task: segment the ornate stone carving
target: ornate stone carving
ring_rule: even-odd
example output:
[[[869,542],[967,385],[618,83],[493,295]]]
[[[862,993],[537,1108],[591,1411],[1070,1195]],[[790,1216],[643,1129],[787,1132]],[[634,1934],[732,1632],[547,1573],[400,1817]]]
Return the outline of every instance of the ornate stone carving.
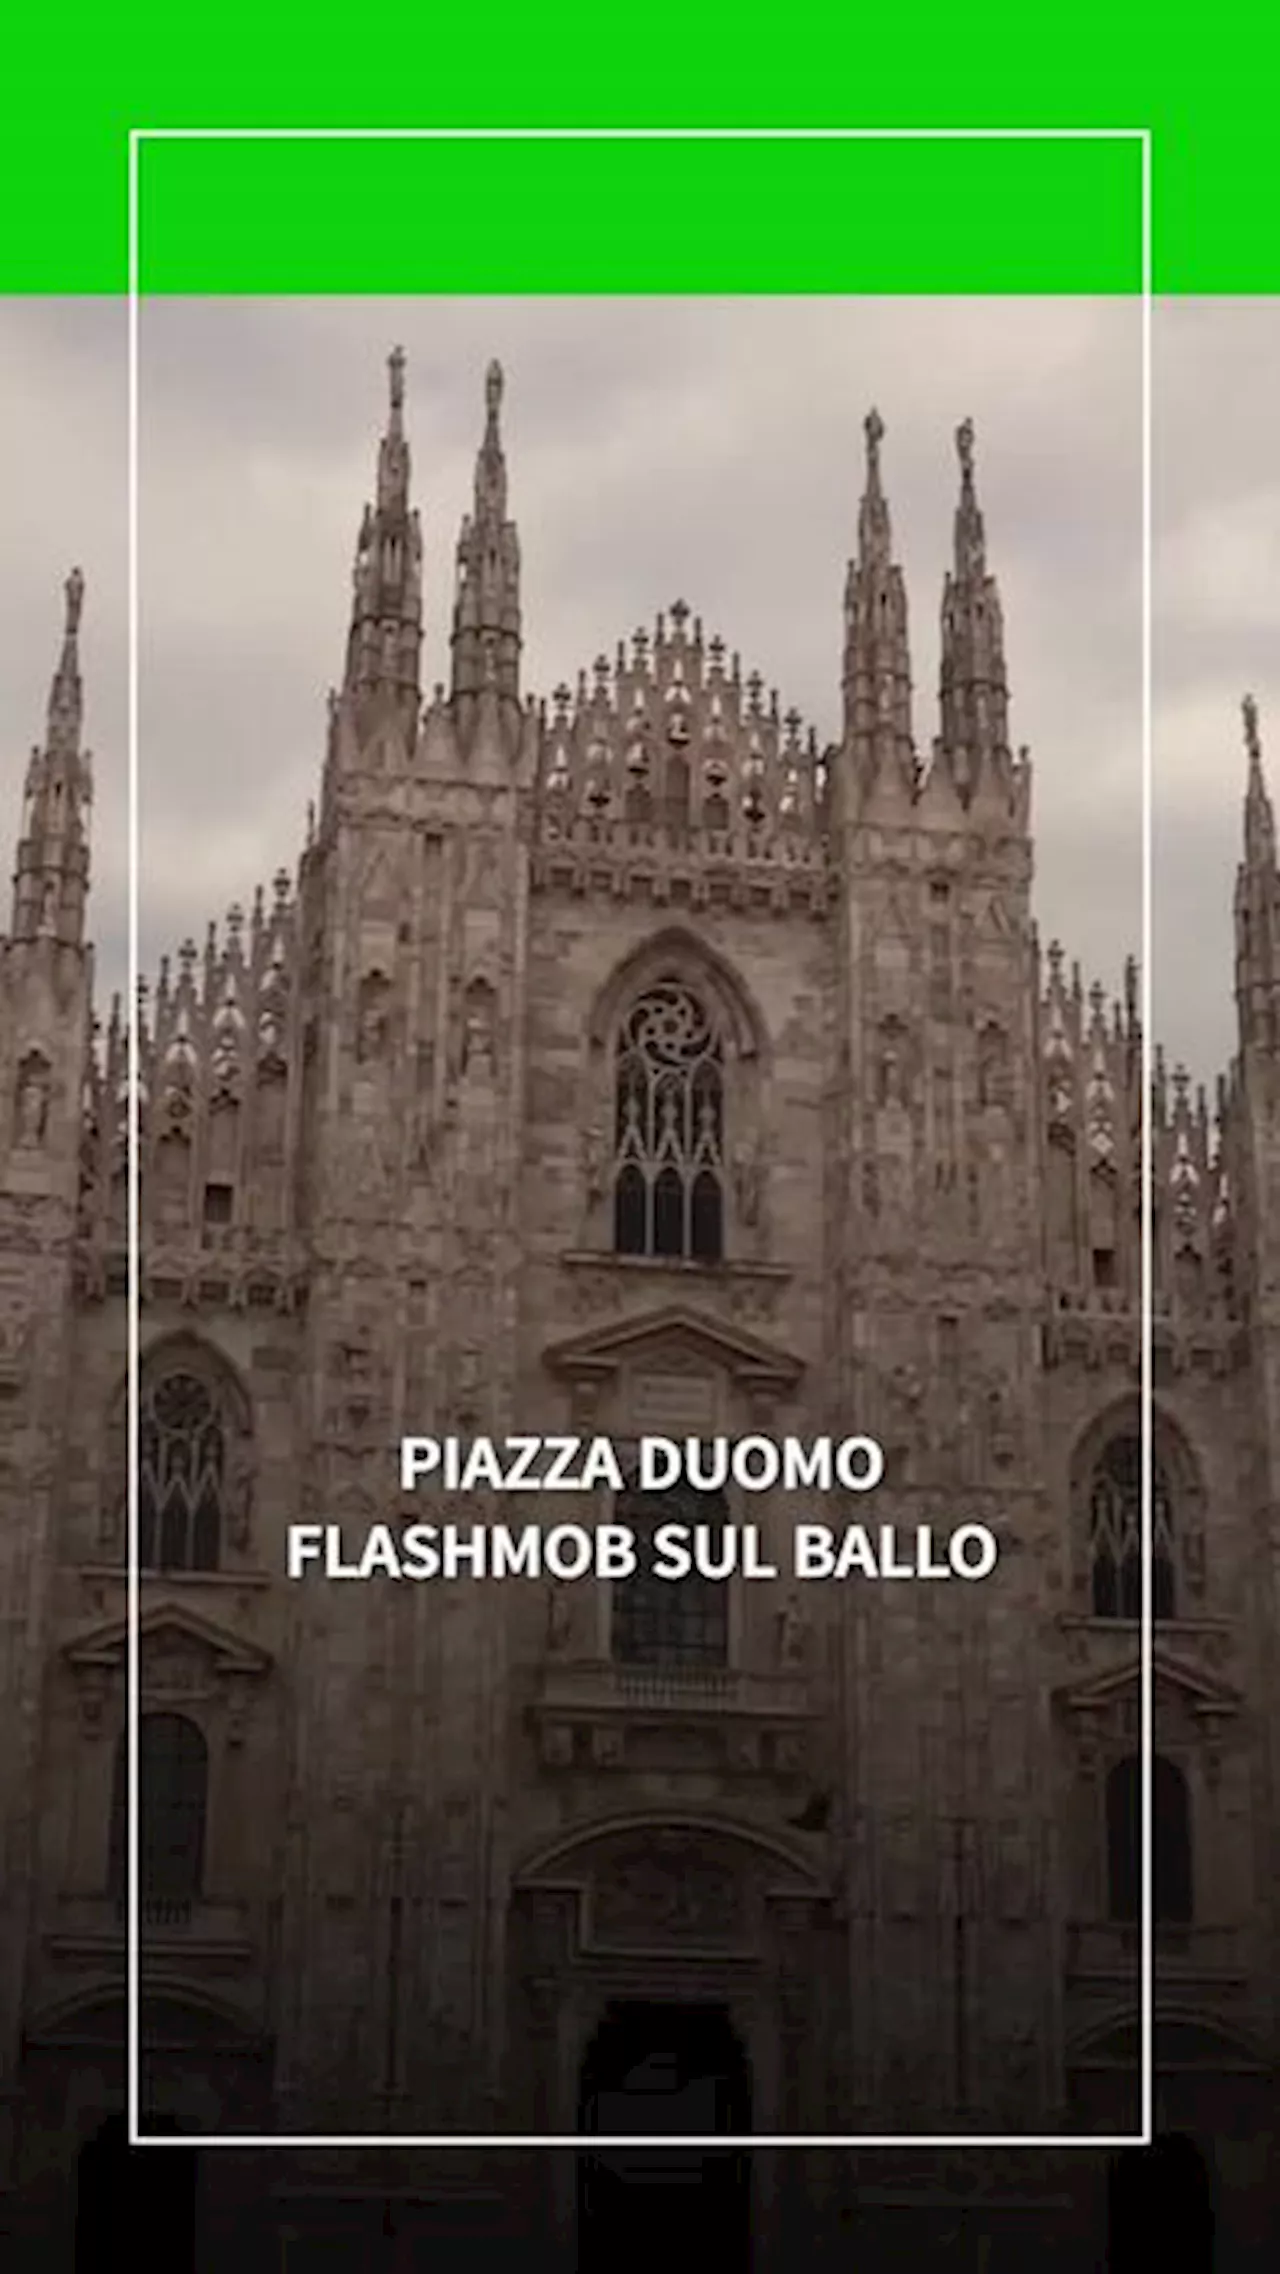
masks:
[[[140,1654],[140,1684],[143,1696],[149,1700],[180,1698],[190,1699],[206,1695],[210,1687],[211,1670],[207,1654],[197,1652],[184,1637],[163,1634],[153,1640],[145,1638]]]
[[[626,1948],[733,1944],[741,1939],[745,1925],[745,1887],[738,1872],[706,1854],[704,1846],[688,1835],[655,1833],[626,1854],[610,1861],[592,1890],[591,1921],[593,1943]]]
[[[12,1393],[21,1386],[27,1375],[33,1321],[25,1310],[9,1308],[0,1313],[0,1393]]]
[[[1018,1433],[1014,1407],[1007,1383],[1001,1378],[990,1382],[985,1392],[983,1411],[985,1446],[988,1464],[996,1469],[1008,1468],[1016,1459],[1018,1450]]]
[[[540,1744],[541,1758],[547,1767],[558,1769],[572,1767],[574,1758],[574,1728],[568,1724],[548,1721],[543,1723]]]

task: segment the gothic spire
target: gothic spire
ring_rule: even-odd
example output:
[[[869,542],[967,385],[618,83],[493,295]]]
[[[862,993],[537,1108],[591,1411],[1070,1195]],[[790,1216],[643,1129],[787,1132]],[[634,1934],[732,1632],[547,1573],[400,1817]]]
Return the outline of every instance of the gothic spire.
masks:
[[[1236,993],[1241,1044],[1263,1042],[1275,1046],[1275,1002],[1280,973],[1280,881],[1277,877],[1274,813],[1264,774],[1257,704],[1252,696],[1245,696],[1242,707],[1247,773],[1244,812],[1244,856],[1238,870],[1235,895]]]
[[[490,363],[485,379],[485,425],[475,467],[473,511],[462,522],[457,552],[457,576],[452,643],[452,693],[459,735],[465,745],[472,737],[483,704],[490,702],[509,728],[520,703],[519,675],[521,642],[519,541],[515,525],[508,517],[507,473],[499,425],[504,376],[498,362]]]
[[[844,698],[846,740],[858,785],[865,790],[876,776],[886,777],[909,789],[915,789],[916,769],[911,720],[911,681],[905,580],[893,557],[891,521],[882,481],[880,450],[885,430],[878,412],[873,408],[865,420],[866,472],[858,519],[858,549],[848,568],[845,598]]]
[[[987,568],[985,527],[976,492],[973,422],[966,418],[955,432],[960,469],[960,494],[954,522],[954,559],[945,581],[942,609],[941,714],[941,759],[950,771],[962,800],[967,804],[984,780],[1007,781],[1014,767],[1008,739],[1008,694],[1001,605],[996,581]]]
[[[387,421],[379,446],[375,506],[366,506],[358,537],[353,578],[353,598],[343,697],[362,711],[373,699],[388,699],[403,708],[407,721],[415,724],[420,700],[419,663],[422,635],[421,538],[418,514],[409,505],[411,458],[404,428],[404,351],[397,347],[388,358],[389,402]]]
[[[79,568],[73,569],[64,586],[65,615],[62,647],[50,688],[44,746],[32,749],[25,783],[23,823],[15,877],[12,935],[17,940],[49,935],[71,945],[81,945],[89,869],[88,810],[91,799],[91,760],[81,747],[83,701],[79,662],[79,635],[85,584]]]
[[[1242,710],[1247,767],[1244,831],[1246,865],[1251,868],[1265,870],[1269,876],[1276,866],[1276,842],[1274,813],[1264,774],[1257,702],[1251,694],[1243,697]]]

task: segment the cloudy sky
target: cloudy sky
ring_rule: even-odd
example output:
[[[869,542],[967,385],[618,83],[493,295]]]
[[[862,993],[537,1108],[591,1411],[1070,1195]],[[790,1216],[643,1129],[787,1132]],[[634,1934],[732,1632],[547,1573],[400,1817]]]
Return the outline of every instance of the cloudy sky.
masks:
[[[838,731],[842,585],[861,483],[863,414],[878,405],[897,546],[911,593],[917,740],[926,748],[935,730],[939,603],[957,487],[953,428],[973,416],[989,545],[1004,597],[1015,738],[1033,751],[1040,927],[1111,989],[1141,937],[1140,350],[1137,310],[1128,303],[769,301],[170,302],[145,309],[142,331],[143,968],[295,859],[322,752],[325,690],[341,670],[354,536],[372,478],[390,345],[407,348],[409,426],[427,556],[426,682],[446,675],[453,546],[468,497],[489,356],[507,367],[504,435],[523,552],[527,687],[544,693],[681,596],[829,740]],[[1155,1024],[1171,1053],[1209,1078],[1232,1050],[1230,907],[1243,783],[1239,703],[1248,688],[1280,723],[1280,432],[1274,408],[1280,305],[1219,302],[1160,306],[1156,320]],[[25,753],[41,728],[67,569],[79,563],[89,583],[83,643],[89,739],[96,761],[94,921],[103,998],[126,971],[126,332],[119,303],[0,303],[0,445],[6,532],[0,546],[0,743],[9,756],[0,828],[13,847]]]

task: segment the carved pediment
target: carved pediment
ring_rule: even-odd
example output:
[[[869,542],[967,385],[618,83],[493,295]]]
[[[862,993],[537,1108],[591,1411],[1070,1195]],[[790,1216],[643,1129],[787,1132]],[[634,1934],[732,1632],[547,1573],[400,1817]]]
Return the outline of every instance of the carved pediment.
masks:
[[[544,1363],[550,1371],[572,1382],[604,1383],[636,1363],[674,1369],[688,1363],[719,1368],[747,1389],[776,1394],[792,1394],[804,1373],[804,1362],[791,1351],[691,1307],[672,1305],[638,1314],[551,1345],[543,1352]]]
[[[1238,1714],[1242,1703],[1240,1691],[1219,1676],[1159,1648],[1153,1654],[1152,1667],[1155,1715],[1157,1726],[1161,1696],[1194,1719],[1210,1723]],[[1117,1712],[1137,1705],[1140,1695],[1140,1662],[1136,1657],[1058,1692],[1059,1702],[1068,1713],[1083,1720],[1101,1723]]]
[[[141,1688],[165,1688],[185,1668],[193,1680],[214,1684],[232,1679],[239,1681],[264,1678],[274,1664],[269,1653],[222,1625],[178,1603],[152,1605],[141,1617],[138,1628]],[[106,1680],[123,1673],[127,1664],[128,1622],[119,1618],[100,1622],[65,1646],[65,1660],[78,1675]]]
[[[767,1917],[807,1931],[814,1907],[828,1900],[827,1883],[775,1836],[729,1820],[665,1812],[622,1815],[562,1833],[516,1873],[522,1903],[534,1917],[551,1902],[560,1909],[557,1932],[587,1951],[692,1953],[757,1948]]]

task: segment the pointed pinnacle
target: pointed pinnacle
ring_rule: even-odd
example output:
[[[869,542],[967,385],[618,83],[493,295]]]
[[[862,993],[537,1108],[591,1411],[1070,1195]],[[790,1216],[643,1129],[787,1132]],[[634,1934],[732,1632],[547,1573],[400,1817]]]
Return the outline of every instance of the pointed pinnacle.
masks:
[[[82,571],[78,568],[73,568],[64,585],[66,617],[65,622],[66,636],[73,637],[78,631],[81,619],[85,586]]]
[[[1245,743],[1247,756],[1247,785],[1245,797],[1245,858],[1251,865],[1269,867],[1275,860],[1275,829],[1273,811],[1264,773],[1257,704],[1253,695],[1245,695],[1242,704]]]
[[[1246,753],[1252,766],[1260,765],[1262,756],[1260,739],[1258,705],[1253,694],[1245,694],[1242,703],[1242,710]]]
[[[400,411],[403,407],[404,395],[404,380],[406,359],[403,347],[397,346],[391,352],[388,358],[390,408],[393,413]]]

